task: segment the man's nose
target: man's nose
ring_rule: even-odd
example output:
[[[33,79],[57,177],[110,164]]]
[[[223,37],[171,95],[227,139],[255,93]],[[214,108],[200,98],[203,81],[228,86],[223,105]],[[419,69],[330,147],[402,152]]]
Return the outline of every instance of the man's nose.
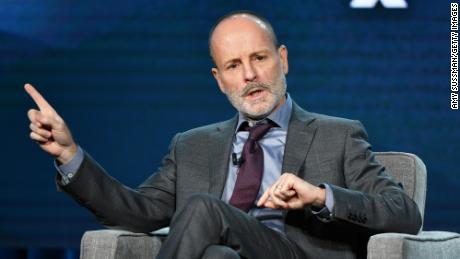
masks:
[[[250,64],[246,64],[248,65],[244,65],[244,77],[245,83],[248,83],[256,80],[257,76],[257,74],[252,65]]]

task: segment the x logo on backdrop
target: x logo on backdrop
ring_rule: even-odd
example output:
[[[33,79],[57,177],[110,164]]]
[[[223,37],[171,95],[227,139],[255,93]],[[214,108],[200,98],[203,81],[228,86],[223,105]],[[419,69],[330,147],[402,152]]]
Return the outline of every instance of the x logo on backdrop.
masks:
[[[382,6],[386,8],[405,8],[409,7],[405,0],[352,0],[350,3],[350,7],[355,8],[374,8],[378,2],[381,2]]]

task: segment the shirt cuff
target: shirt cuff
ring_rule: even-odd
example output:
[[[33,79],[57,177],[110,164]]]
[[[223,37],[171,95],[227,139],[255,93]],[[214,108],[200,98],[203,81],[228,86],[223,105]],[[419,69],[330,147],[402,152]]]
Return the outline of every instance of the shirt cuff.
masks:
[[[332,213],[334,206],[334,198],[332,192],[332,191],[329,185],[324,183],[319,185],[320,188],[322,188],[326,189],[326,197],[325,206],[321,208],[312,208],[312,213],[320,219],[321,221],[326,222],[330,222],[332,219]]]
[[[73,157],[68,163],[60,165],[58,165],[56,159],[54,162],[55,167],[60,175],[62,176],[62,181],[65,185],[66,184],[70,181],[72,177],[74,177],[84,158],[84,153],[81,147],[79,145],[76,153]]]
[[[327,208],[330,212],[332,212],[334,207],[334,199],[333,195],[332,190],[328,184],[321,184],[321,186],[324,186],[326,190],[326,199],[325,203]]]

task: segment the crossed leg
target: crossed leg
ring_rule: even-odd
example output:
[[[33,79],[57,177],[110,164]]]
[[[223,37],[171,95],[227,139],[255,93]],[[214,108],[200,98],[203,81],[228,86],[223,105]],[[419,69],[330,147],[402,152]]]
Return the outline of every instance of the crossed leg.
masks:
[[[197,194],[192,196],[181,210],[177,211],[171,222],[169,235],[163,244],[161,249],[157,258],[163,259],[170,258],[184,259],[217,258],[262,258],[266,259],[277,258],[302,258],[303,256],[299,248],[282,234],[270,229],[251,216],[215,197],[205,194]]]

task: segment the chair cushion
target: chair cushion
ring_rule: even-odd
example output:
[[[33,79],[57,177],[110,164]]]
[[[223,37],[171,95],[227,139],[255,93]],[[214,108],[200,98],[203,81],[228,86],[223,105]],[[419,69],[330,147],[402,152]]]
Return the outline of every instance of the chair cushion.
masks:
[[[433,258],[439,259],[456,258],[460,255],[460,235],[456,233],[441,231],[423,231],[417,235],[404,234],[398,233],[385,233],[372,236],[369,241],[368,246],[368,259],[397,259],[402,258],[406,259]]]
[[[86,231],[82,239],[81,246],[81,258],[90,259],[114,259],[129,258],[150,259],[155,258],[158,253],[161,246],[161,241],[159,237],[155,237],[145,234],[119,230],[98,230],[96,231]]]

